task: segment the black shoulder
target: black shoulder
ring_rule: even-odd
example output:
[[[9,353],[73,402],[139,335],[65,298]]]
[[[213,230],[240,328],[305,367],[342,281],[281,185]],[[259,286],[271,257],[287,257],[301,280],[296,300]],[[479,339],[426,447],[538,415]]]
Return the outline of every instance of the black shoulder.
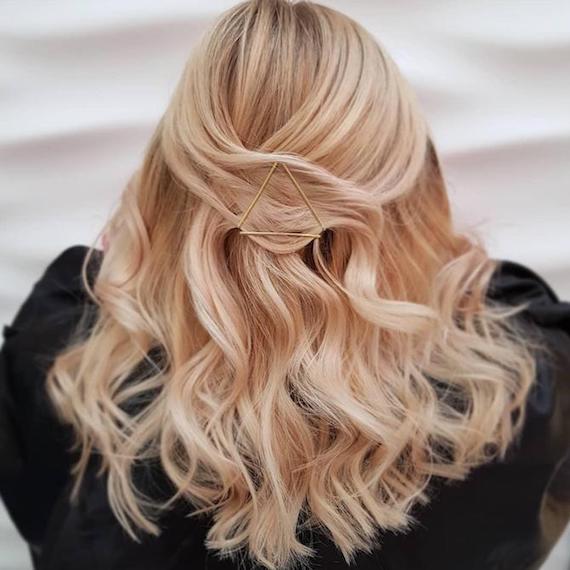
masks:
[[[33,285],[10,323],[3,326],[3,340],[0,350],[0,493],[13,520],[23,537],[37,545],[41,540],[54,502],[67,478],[70,465],[69,449],[71,442],[71,435],[68,428],[60,424],[45,392],[45,375],[54,357],[68,342],[83,318],[94,316],[97,308],[88,295],[82,281],[82,267],[90,248],[86,246],[76,245],[63,250],[47,265],[40,277]],[[87,276],[90,286],[96,274],[102,252],[95,249],[88,262]]]
[[[527,421],[521,445],[518,449],[518,460],[528,461],[532,452],[533,461],[559,460],[570,452],[570,303],[561,299],[548,282],[534,270],[519,263],[503,259],[499,264],[488,289],[489,298],[502,304],[516,305],[525,304],[525,309],[515,317],[524,325],[528,324],[530,328],[524,328],[547,350],[539,350],[536,354],[536,381],[530,394],[527,405]],[[567,484],[568,493],[570,488]]]
[[[64,250],[51,260],[39,278],[33,285],[28,295],[20,306],[11,324],[5,327],[5,334],[9,334],[19,329],[24,328],[36,319],[48,317],[59,309],[65,310],[86,300],[87,296],[81,273],[84,260],[89,251],[88,246],[74,245]],[[87,275],[91,286],[103,253],[95,248],[89,265]]]
[[[561,300],[550,284],[541,275],[527,266],[510,260],[498,260],[499,262],[496,270],[492,277],[488,291],[488,298],[493,301],[505,304],[514,305],[525,303],[527,306],[524,312],[525,317],[539,327],[563,330],[570,335],[570,303],[565,301]]]
[[[97,307],[90,298],[84,285],[82,275],[83,264],[89,251],[88,246],[74,245],[64,250],[49,262],[38,280],[36,280],[18,309],[10,324],[4,324],[3,331],[2,357],[9,372],[7,380],[14,390],[22,389],[28,383],[36,384],[36,379],[46,372],[56,352],[61,349],[70,341],[78,326],[83,322],[88,325],[90,319],[96,315]],[[93,284],[101,258],[101,250],[94,250],[87,272],[89,284]]]

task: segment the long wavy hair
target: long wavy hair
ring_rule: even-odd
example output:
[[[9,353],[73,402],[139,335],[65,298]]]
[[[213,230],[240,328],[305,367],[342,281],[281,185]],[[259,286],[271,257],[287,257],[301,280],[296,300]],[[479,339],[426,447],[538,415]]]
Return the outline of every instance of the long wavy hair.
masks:
[[[75,467],[75,497],[92,454],[100,455],[111,507],[119,521],[136,540],[142,531],[159,533],[161,511],[181,499],[191,513],[212,515],[205,546],[227,556],[246,553],[265,568],[280,569],[309,558],[314,551],[298,539],[300,528],[318,528],[331,538],[349,562],[359,550],[371,549],[377,529],[404,530],[413,523],[412,508],[429,501],[430,479],[461,480],[475,467],[504,455],[524,422],[524,404],[535,375],[535,358],[514,317],[524,306],[501,306],[486,297],[498,261],[490,258],[476,233],[454,231],[443,176],[430,132],[413,94],[389,55],[360,25],[335,10],[307,2],[252,0],[225,12],[192,53],[173,96],[150,141],[141,166],[133,176],[104,229],[109,239],[93,287],[88,284],[87,267],[96,248],[91,246],[81,271],[85,287],[97,307],[97,318],[58,354],[48,375],[49,392],[62,418],[73,425],[80,457]],[[289,167],[326,227],[320,237],[241,234],[237,226],[275,160]],[[250,230],[313,234],[320,229],[282,167],[277,169],[247,222]],[[173,491],[164,501],[150,498],[132,476],[137,463],[157,460]]]

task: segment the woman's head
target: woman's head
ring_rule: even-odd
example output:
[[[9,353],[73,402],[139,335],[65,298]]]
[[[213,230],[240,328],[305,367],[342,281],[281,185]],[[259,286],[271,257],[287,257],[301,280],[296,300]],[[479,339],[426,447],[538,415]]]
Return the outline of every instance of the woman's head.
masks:
[[[99,307],[97,322],[57,358],[48,378],[51,394],[63,417],[74,425],[83,454],[76,471],[83,474],[90,451],[98,450],[108,471],[110,503],[123,526],[155,532],[155,506],[133,482],[133,469],[139,461],[157,458],[179,497],[213,516],[207,544],[228,553],[242,549],[269,568],[280,568],[311,553],[295,536],[301,526],[316,526],[329,533],[347,558],[369,545],[377,528],[400,529],[409,524],[412,505],[428,498],[426,487],[432,475],[461,479],[475,466],[505,451],[524,418],[522,406],[534,374],[534,362],[510,318],[514,311],[490,306],[484,297],[495,265],[479,242],[454,231],[439,162],[423,116],[409,88],[389,56],[361,26],[336,11],[312,3],[277,0],[251,0],[225,13],[193,52],[172,99],[151,140],[142,165],[128,185],[108,226],[109,242],[91,295]],[[323,232],[284,168],[276,168],[265,191],[247,217],[248,230],[321,235],[317,238],[292,235],[251,235],[239,231],[239,223],[275,161],[290,168],[325,227]],[[155,362],[146,355],[155,347],[163,355]]]
[[[243,3],[223,16],[198,46],[189,61],[170,104],[156,132],[151,150],[173,179],[173,193],[184,210],[179,185],[190,190],[188,198],[201,210],[192,222],[200,239],[241,239],[238,234],[229,236],[275,160],[286,162],[302,186],[310,188],[311,201],[328,227],[339,236],[349,233],[373,241],[376,227],[382,223],[381,206],[409,192],[429,159],[427,126],[412,94],[389,57],[360,25],[334,10],[304,2],[266,1]],[[282,169],[277,170],[265,195],[248,219],[250,228],[259,230],[272,229],[305,233],[315,232],[315,221]],[[279,252],[296,251],[308,240],[274,238],[249,238],[263,247]],[[148,200],[164,201],[148,189]],[[445,195],[435,197],[445,209]],[[154,219],[154,203],[150,204],[150,221]],[[178,220],[169,215],[172,224],[179,228]],[[156,225],[165,228],[163,219]]]

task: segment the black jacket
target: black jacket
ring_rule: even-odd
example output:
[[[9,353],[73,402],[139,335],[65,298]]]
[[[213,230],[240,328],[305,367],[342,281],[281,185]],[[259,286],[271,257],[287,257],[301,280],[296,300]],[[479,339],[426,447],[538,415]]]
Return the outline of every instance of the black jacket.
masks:
[[[85,306],[91,306],[81,283],[80,270],[87,248],[79,245],[68,248],[52,261],[29,294],[10,325],[3,326],[4,341],[0,354],[0,493],[21,535],[29,543],[35,567],[41,570],[215,570],[239,568],[236,563],[207,552],[203,544],[208,525],[207,519],[185,518],[183,509],[171,511],[161,522],[162,534],[156,538],[145,536],[141,543],[132,542],[113,517],[106,496],[104,478],[98,478],[90,469],[77,504],[69,505],[70,479],[68,473],[73,456],[69,451],[71,432],[57,420],[44,392],[44,374],[55,351],[66,343]],[[408,533],[382,533],[379,538],[380,549],[358,556],[349,567],[328,539],[313,533],[312,542],[318,553],[309,567],[322,570],[349,568],[384,570],[526,570],[539,568],[570,516],[570,304],[559,300],[549,285],[533,271],[512,261],[502,261],[493,278],[489,294],[494,299],[510,304],[531,300],[530,306],[521,317],[538,325],[556,354],[555,358],[539,361],[537,381],[528,403],[528,414],[522,437],[512,444],[507,460],[493,462],[475,470],[466,481],[450,484],[434,482],[434,499],[417,513],[419,523]]]

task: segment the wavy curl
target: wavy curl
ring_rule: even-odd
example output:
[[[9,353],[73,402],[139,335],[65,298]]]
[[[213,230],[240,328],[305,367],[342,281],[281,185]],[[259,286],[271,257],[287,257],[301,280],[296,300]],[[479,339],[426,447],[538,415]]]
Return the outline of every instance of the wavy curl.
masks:
[[[84,285],[98,308],[97,320],[57,356],[47,377],[50,394],[63,419],[73,425],[81,455],[75,469],[76,495],[93,451],[101,455],[111,506],[120,523],[138,540],[137,530],[160,532],[160,512],[178,500],[186,501],[192,514],[212,515],[206,546],[228,556],[246,553],[268,569],[285,568],[309,558],[313,549],[299,540],[299,528],[319,528],[330,536],[349,562],[357,551],[371,549],[377,529],[404,529],[413,523],[412,506],[430,501],[428,484],[433,477],[461,480],[476,466],[503,456],[524,422],[524,403],[536,371],[530,344],[511,318],[524,307],[502,307],[487,301],[486,294],[495,265],[476,236],[457,233],[453,228],[443,176],[429,130],[411,91],[390,57],[360,25],[335,11],[313,3],[257,0],[240,4],[222,16],[196,49],[151,140],[140,169],[135,173],[105,229],[110,239],[92,289],[85,271],[95,248],[91,247],[83,268]],[[289,165],[328,228],[320,239],[243,236],[235,227],[275,159]],[[315,221],[278,168],[268,191],[248,218],[252,228],[315,232]],[[157,460],[174,491],[162,500],[150,496],[135,480],[136,465]]]

